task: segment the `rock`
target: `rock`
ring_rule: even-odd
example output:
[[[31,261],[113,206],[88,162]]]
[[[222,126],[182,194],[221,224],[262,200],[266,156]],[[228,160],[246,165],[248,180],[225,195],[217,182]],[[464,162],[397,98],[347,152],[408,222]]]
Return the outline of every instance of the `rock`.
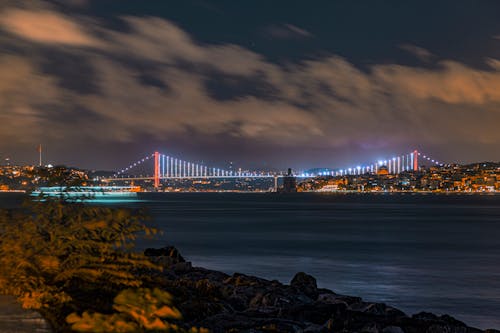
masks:
[[[336,303],[343,303],[349,306],[350,305],[362,302],[362,299],[359,297],[355,297],[336,294],[332,292],[333,293],[322,293],[318,295],[317,301],[320,302],[333,304]]]
[[[427,333],[467,333],[470,331],[465,327],[458,327],[443,325],[432,325],[424,332]]]
[[[167,246],[159,249],[149,248],[144,251],[144,255],[148,257],[150,261],[163,267],[171,269],[178,271],[186,271],[192,268],[190,262],[186,262],[179,252],[175,247],[171,246]]]
[[[371,322],[367,324],[361,329],[361,332],[368,333],[379,333],[380,331],[380,324],[378,324],[374,322]]]
[[[279,332],[286,333],[301,332],[305,326],[298,322],[291,320],[276,318],[256,317],[249,316],[248,312],[240,314],[220,314],[206,318],[198,323],[199,326],[209,328],[213,333],[226,332],[251,332],[255,333],[268,332]]]
[[[465,323],[462,322],[450,316],[445,314],[445,315],[440,316],[439,319],[447,324],[457,326],[466,326]]]
[[[348,304],[346,303],[341,300],[339,300],[337,295],[335,294],[319,294],[316,301],[329,304],[341,303],[340,302],[347,304],[346,305]]]
[[[379,316],[398,317],[404,317],[406,316],[403,312],[392,307],[387,306],[383,303],[376,303],[358,302],[350,305],[349,308],[351,310]]]
[[[344,317],[347,308],[345,304],[337,303],[338,304],[312,303],[313,304],[292,305],[287,309],[283,309],[281,316],[288,318],[292,318],[301,322],[306,322],[321,325],[325,324],[330,318],[340,318]]]
[[[318,291],[316,279],[314,277],[303,272],[300,272],[295,275],[291,281],[290,285],[303,293],[312,299],[317,299],[318,295]]]
[[[438,320],[438,316],[435,315],[431,313],[425,312],[420,312],[418,313],[413,315],[412,318],[415,319],[426,321],[434,321]]]
[[[403,329],[400,328],[402,327],[394,326],[387,326],[381,331],[384,333],[404,333]]]
[[[170,265],[162,265],[165,266],[173,268],[171,269],[177,272],[186,272],[191,270],[192,269],[192,265],[191,262],[180,262]]]
[[[287,333],[291,332],[304,333],[352,332],[383,333],[478,333],[483,331],[468,327],[463,323],[447,315],[438,316],[431,313],[423,312],[408,317],[402,311],[382,303],[364,302],[361,298],[337,294],[327,289],[318,289],[315,277],[302,272],[297,273],[288,285],[252,276],[236,273],[231,276],[224,273],[191,266],[174,247],[166,247],[162,249],[148,249],[144,253],[154,262],[162,263],[165,268],[162,272],[149,275],[144,282],[144,287],[158,287],[170,292],[173,296],[176,305],[183,315],[185,328],[194,326],[207,328],[214,333],[238,332],[257,333]],[[500,333],[490,329],[487,333]]]
[[[237,295],[233,296],[231,296],[227,298],[227,301],[234,311],[243,311],[248,308],[247,299],[241,296]]]
[[[181,255],[180,253],[175,247],[171,246],[167,246],[159,249],[151,248],[149,248],[144,251],[144,255],[148,257],[167,257],[172,259],[173,263],[178,263],[185,262],[185,260]]]
[[[273,282],[267,280],[255,277],[242,274],[238,273],[234,273],[233,276],[232,276],[228,278],[223,281],[225,284],[231,284],[235,286],[255,286],[268,284]]]
[[[464,323],[448,315],[438,316],[434,314],[426,312],[421,312],[416,314],[411,317],[414,325],[418,324],[422,327],[426,327],[425,333],[436,333],[440,332],[449,333],[467,333],[484,332],[474,328],[469,327]]]
[[[318,333],[323,331],[323,326],[321,325],[313,324],[308,326],[301,332],[306,333]]]

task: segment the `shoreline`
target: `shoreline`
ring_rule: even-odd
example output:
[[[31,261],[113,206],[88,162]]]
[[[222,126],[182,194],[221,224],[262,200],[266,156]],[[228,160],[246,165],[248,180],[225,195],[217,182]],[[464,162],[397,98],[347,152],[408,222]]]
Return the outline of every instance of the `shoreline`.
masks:
[[[306,191],[290,193],[283,193],[268,191],[237,191],[229,190],[227,191],[147,191],[135,192],[138,196],[146,194],[147,195],[154,194],[152,195],[161,194],[231,194],[229,193],[240,194],[279,195],[279,196],[288,195],[316,194],[323,195],[441,195],[445,196],[450,195],[463,196],[495,196],[500,195],[500,191],[488,192],[475,192],[453,191],[353,191],[348,190],[342,191]],[[29,196],[29,192],[22,190],[11,191],[0,191],[0,195],[15,197],[22,197]],[[119,196],[115,196],[111,193],[107,197],[115,199],[119,198]]]

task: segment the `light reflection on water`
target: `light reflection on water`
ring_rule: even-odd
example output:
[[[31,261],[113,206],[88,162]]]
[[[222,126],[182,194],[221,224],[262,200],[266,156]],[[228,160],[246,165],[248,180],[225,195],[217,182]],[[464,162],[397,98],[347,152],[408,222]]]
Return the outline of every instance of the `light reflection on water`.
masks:
[[[4,296],[0,296],[0,332],[5,333],[36,333],[34,332],[46,333],[50,332],[49,328],[45,322],[37,313],[23,310],[20,305],[16,304],[14,300],[10,297]]]

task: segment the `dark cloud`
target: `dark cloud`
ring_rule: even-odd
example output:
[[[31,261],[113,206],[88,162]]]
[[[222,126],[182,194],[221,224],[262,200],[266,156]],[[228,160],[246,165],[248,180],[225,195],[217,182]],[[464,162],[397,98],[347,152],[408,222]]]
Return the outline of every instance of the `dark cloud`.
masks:
[[[279,97],[279,90],[267,81],[265,73],[257,73],[247,76],[225,74],[212,71],[207,77],[205,84],[206,84],[207,93],[215,99],[220,101],[227,100],[235,100],[252,96],[264,100],[275,100],[278,95]]]
[[[72,51],[50,48],[43,48],[38,51],[37,62],[41,71],[47,75],[52,76],[58,81],[60,88],[70,90],[72,90],[77,93],[84,94],[98,93],[99,91],[95,82],[96,73],[92,65],[85,54],[80,54]]]
[[[88,6],[90,2],[90,0],[52,0],[52,2],[53,2],[60,5],[65,7],[67,6],[79,8],[84,8]]]

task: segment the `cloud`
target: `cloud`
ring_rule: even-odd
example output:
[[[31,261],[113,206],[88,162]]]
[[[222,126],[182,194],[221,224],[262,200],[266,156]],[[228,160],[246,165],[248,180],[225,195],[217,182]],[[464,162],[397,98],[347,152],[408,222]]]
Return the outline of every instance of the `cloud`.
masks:
[[[295,25],[291,24],[281,24],[279,25],[273,25],[269,26],[263,30],[263,34],[269,37],[279,39],[297,39],[310,38],[314,36],[308,31]]]
[[[428,62],[432,60],[435,56],[432,53],[425,49],[411,44],[400,44],[399,48],[406,51],[410,53],[416,57],[420,60],[424,62]]]
[[[6,56],[1,56],[0,59],[0,91],[0,115],[1,133],[0,137],[2,142],[29,142],[34,138],[42,134],[44,125],[51,122],[53,119],[46,119],[40,108],[52,104],[56,104],[58,100],[62,100],[60,93],[53,79],[45,76],[37,70],[30,60],[22,57]]]
[[[130,17],[124,17],[123,19],[129,26],[132,32],[125,32],[109,31],[110,38],[115,42],[116,50],[125,53],[130,53],[138,58],[144,58],[166,63],[184,59],[191,61],[202,61],[204,54],[203,48],[194,43],[189,35],[177,26],[168,21],[159,18],[151,17],[146,18]]]
[[[54,48],[53,52],[61,52],[63,62],[66,54],[75,55],[87,64],[93,89],[83,92],[63,84],[60,76],[68,73],[40,67],[39,57],[44,57],[36,43],[24,44],[23,54],[0,57],[0,124],[10,124],[0,134],[0,147],[15,140],[34,141],[42,135],[48,140],[62,140],[68,143],[95,140],[108,144],[134,142],[137,138],[146,136],[155,140],[187,142],[197,137],[206,138],[198,142],[201,146],[208,140],[221,137],[273,147],[278,151],[283,147],[321,147],[328,150],[357,146],[381,149],[389,145],[446,144],[452,137],[491,144],[500,142],[500,133],[496,128],[500,118],[500,73],[497,60],[489,59],[490,70],[479,70],[451,60],[439,62],[434,68],[405,66],[394,64],[375,64],[362,71],[347,59],[334,55],[325,56],[290,64],[271,63],[262,55],[234,44],[203,44],[170,21],[154,17],[125,17],[128,30],[122,31],[100,28],[99,35],[84,30],[80,24],[70,22],[68,17],[56,12],[41,11],[11,10],[0,21],[13,34],[3,38],[23,38],[49,45],[87,46],[83,48]],[[227,76],[242,88],[254,82],[270,88],[271,96],[259,95],[259,88],[240,92],[231,98],[218,99],[211,93],[207,83],[212,79]],[[32,18],[38,22],[63,22],[66,31],[61,35],[48,36],[47,31],[61,28],[61,24],[56,24],[36,35],[32,30],[37,23],[31,22],[31,29],[14,29],[19,22],[15,17]],[[142,79],[145,75],[154,76],[155,84],[149,84]],[[421,58],[432,56],[418,48]],[[73,127],[69,122],[77,119],[79,123]]]
[[[234,136],[276,142],[286,139],[292,142],[302,141],[302,135],[321,135],[320,123],[309,113],[283,102],[269,102],[253,97],[247,97],[230,101],[219,101],[210,97],[204,84],[204,76],[172,68],[164,68],[156,77],[169,85],[171,90],[165,91],[153,86],[146,86],[140,83],[137,72],[102,59],[96,59],[95,63],[100,80],[101,94],[82,97],[81,102],[86,108],[94,110],[115,125],[106,132],[114,135],[113,139],[121,141],[132,141],[137,130],[146,131],[160,138],[185,134],[191,129],[195,129],[197,133],[207,136],[229,133]]]
[[[82,7],[84,7],[83,8],[88,6],[90,2],[90,0],[53,0],[61,5],[65,6]]]
[[[9,32],[25,39],[40,43],[68,45],[75,46],[87,46],[95,47],[101,44],[97,39],[85,31],[81,26],[62,14],[46,10],[33,11],[21,9],[9,9],[0,13],[0,25]]]
[[[180,63],[187,63],[198,66],[209,66],[225,73],[247,75],[271,66],[264,61],[262,56],[237,45],[232,44],[212,45],[202,45],[193,40],[186,32],[173,23],[163,19],[152,17],[141,18],[135,17],[123,17],[124,21],[128,24],[131,32],[108,31],[107,35],[110,42],[110,46],[115,52],[134,57],[140,60],[150,60],[162,64],[178,65]]]
[[[457,62],[451,61],[445,61],[440,63],[439,69],[429,69],[415,68],[397,65],[388,65],[376,66],[374,69],[374,76],[381,85],[397,96],[411,97],[414,99],[422,100],[435,99],[442,102],[450,104],[456,104],[467,103],[479,105],[490,103],[496,103],[500,102],[500,71],[485,71],[473,69]]]
[[[487,57],[486,62],[491,68],[497,70],[495,71],[500,71],[500,60],[492,58],[488,58]]]

